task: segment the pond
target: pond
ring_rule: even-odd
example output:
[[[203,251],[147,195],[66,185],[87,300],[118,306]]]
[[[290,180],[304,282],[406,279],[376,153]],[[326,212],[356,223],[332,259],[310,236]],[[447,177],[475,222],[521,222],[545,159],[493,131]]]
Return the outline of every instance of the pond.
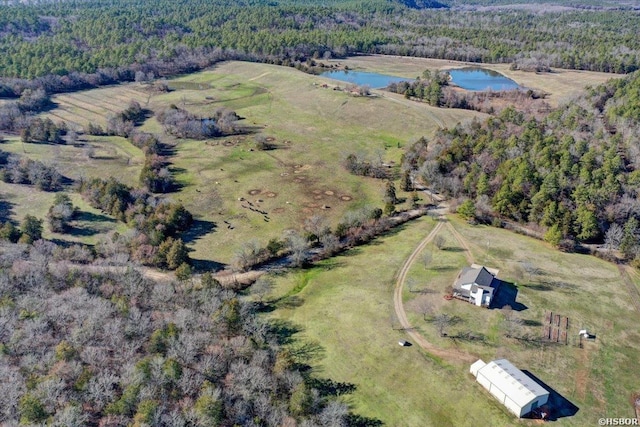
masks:
[[[481,68],[471,68],[453,69],[448,71],[452,83],[464,89],[474,91],[492,90],[496,91],[513,90],[521,87],[516,82],[497,72]]]
[[[395,76],[392,76],[369,72],[366,72],[343,70],[337,71],[329,71],[321,73],[321,76],[354,84],[358,86],[362,86],[366,85],[372,88],[386,88],[389,84],[404,81],[413,81],[413,79],[403,78]]]

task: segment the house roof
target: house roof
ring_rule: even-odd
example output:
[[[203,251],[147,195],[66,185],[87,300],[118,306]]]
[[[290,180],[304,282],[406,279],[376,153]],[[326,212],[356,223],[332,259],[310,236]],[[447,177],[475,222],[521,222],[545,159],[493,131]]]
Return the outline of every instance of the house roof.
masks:
[[[494,280],[495,276],[490,272],[483,266],[476,267],[472,266],[473,267],[464,267],[458,278],[456,281],[456,287],[467,284],[474,284],[478,286],[491,287]]]
[[[491,362],[478,369],[478,374],[483,376],[504,393],[519,406],[523,407],[538,397],[548,395],[549,392],[527,375],[513,365],[507,359],[500,359]]]

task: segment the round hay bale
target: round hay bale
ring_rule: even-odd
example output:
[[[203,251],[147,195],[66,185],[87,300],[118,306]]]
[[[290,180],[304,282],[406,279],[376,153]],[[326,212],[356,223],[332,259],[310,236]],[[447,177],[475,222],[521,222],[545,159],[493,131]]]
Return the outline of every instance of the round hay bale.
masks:
[[[273,192],[269,192],[264,195],[269,198],[273,198],[277,197],[277,193]]]
[[[323,192],[325,193],[324,194],[328,196],[332,196],[336,193],[334,191],[328,190]]]
[[[351,201],[353,198],[351,196],[347,195],[342,195],[341,197],[340,195],[340,200],[343,201]]]
[[[263,191],[259,189],[253,189],[248,191],[248,194],[253,195],[257,195],[261,193]]]

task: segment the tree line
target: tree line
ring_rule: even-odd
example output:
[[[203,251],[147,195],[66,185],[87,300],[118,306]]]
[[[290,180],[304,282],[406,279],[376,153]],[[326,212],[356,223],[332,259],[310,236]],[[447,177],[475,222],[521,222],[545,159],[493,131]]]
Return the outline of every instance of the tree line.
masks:
[[[353,391],[354,386],[319,377],[306,365],[315,348],[291,339],[295,326],[269,321],[257,314],[264,304],[222,286],[208,273],[197,279],[187,276],[178,281],[154,282],[132,267],[110,268],[89,263],[82,265],[69,261],[81,255],[79,248],[64,248],[49,242],[39,241],[30,246],[3,243],[0,253],[0,387],[0,423],[10,425],[44,424],[68,427],[108,425],[115,426],[169,425],[174,426],[272,426],[295,425],[318,427],[357,425],[381,425],[374,421],[351,415],[347,406],[335,398],[336,393]]]
[[[40,84],[47,92],[84,89],[111,81],[132,81],[139,75],[158,77],[194,71],[210,65],[223,58],[248,59],[293,65],[311,58],[338,57],[358,53],[380,53],[479,62],[513,63],[524,69],[546,69],[550,66],[567,68],[622,73],[636,71],[640,63],[640,42],[635,35],[640,19],[634,12],[615,10],[591,10],[537,13],[524,10],[461,11],[444,8],[427,9],[381,0],[362,2],[336,1],[319,5],[314,2],[298,1],[271,3],[265,0],[254,1],[241,6],[220,1],[190,0],[186,2],[116,0],[107,4],[94,0],[79,2],[48,2],[28,5],[17,3],[0,8],[0,48],[5,53],[0,59],[1,75],[6,78],[0,85],[0,96],[19,96],[25,79],[39,78]],[[412,6],[440,6],[429,2],[406,2]]]
[[[636,72],[629,77],[590,89],[586,95],[551,112],[543,118],[539,119],[510,107],[483,123],[477,121],[441,131],[432,139],[423,138],[407,151],[403,161],[403,168],[411,173],[413,177],[452,197],[467,200],[461,208],[471,218],[489,223],[504,219],[540,227],[545,239],[556,245],[571,248],[578,242],[606,242],[613,249],[623,249],[624,256],[630,259],[637,258],[640,211],[639,191],[640,185],[640,138],[640,121],[637,114],[640,103],[640,73]],[[626,234],[626,245],[620,245]]]

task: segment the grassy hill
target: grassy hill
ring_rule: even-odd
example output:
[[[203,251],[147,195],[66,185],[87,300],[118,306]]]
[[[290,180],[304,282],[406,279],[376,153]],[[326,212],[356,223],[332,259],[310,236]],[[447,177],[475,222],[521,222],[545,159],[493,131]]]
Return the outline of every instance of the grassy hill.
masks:
[[[173,147],[170,169],[181,186],[181,190],[168,196],[183,203],[208,231],[196,240],[189,235],[185,236],[193,250],[192,258],[227,263],[243,242],[256,239],[263,245],[270,239],[280,237],[285,229],[300,228],[305,219],[313,215],[323,215],[333,226],[349,210],[371,204],[382,207],[384,181],[350,175],[340,164],[350,152],[398,165],[404,148],[422,136],[432,136],[440,126],[448,126],[480,115],[469,111],[443,110],[411,102],[390,94],[360,97],[321,86],[330,80],[302,73],[292,68],[241,62],[227,62],[212,70],[181,77],[167,82],[173,90],[168,93],[151,92],[146,85],[130,84],[54,96],[57,107],[44,114],[55,121],[65,120],[71,128],[80,128],[92,123],[104,126],[108,115],[123,110],[132,99],[155,112],[173,104],[197,114],[207,115],[221,107],[231,108],[244,118],[242,124],[252,129],[250,134],[199,141],[168,137],[154,117],[148,119],[139,129],[158,135],[162,141]],[[88,158],[84,147],[23,144],[16,138],[9,138],[2,149],[53,163],[72,178],[114,176],[128,185],[135,185],[144,159],[141,151],[122,137],[81,137],[94,148],[93,156]],[[262,135],[273,140],[274,150],[260,151],[255,148],[255,135]],[[246,208],[247,201],[268,214],[268,219]]]
[[[430,342],[455,354],[469,354],[487,361],[505,357],[520,368],[530,372],[578,408],[576,415],[558,418],[557,425],[582,426],[596,423],[599,418],[619,414],[624,417],[634,417],[631,395],[638,392],[636,367],[640,360],[640,338],[636,332],[640,314],[631,302],[630,289],[616,266],[590,256],[560,253],[542,242],[506,231],[468,225],[451,216],[451,222],[470,248],[475,261],[500,270],[499,278],[517,284],[516,316],[524,321],[512,338],[506,338],[502,310],[479,308],[461,301],[445,301],[442,296],[466,261],[463,247],[445,227],[439,234],[446,242],[442,250],[431,244],[424,249],[433,255],[427,268],[418,260],[411,269],[405,287],[404,298],[412,325]],[[336,381],[353,384],[355,391],[342,397],[359,413],[379,419],[387,425],[419,426],[474,425],[511,426],[519,423],[469,375],[469,365],[454,358],[441,359],[424,352],[417,346],[399,347],[397,341],[407,338],[395,319],[392,301],[393,286],[397,272],[410,253],[435,225],[433,220],[426,218],[380,240],[375,245],[356,249],[309,270],[277,278],[278,287],[272,296],[290,295],[281,299],[274,317],[287,321],[300,330],[299,337],[319,347],[312,365]],[[569,344],[541,344],[542,324],[547,310],[569,317]],[[426,298],[433,309],[426,319],[443,312],[461,319],[447,330],[449,337],[440,337],[432,321],[425,321],[420,309]],[[596,342],[587,342],[579,349],[578,331],[584,328],[597,335]],[[538,270],[531,276],[522,270],[525,263],[533,264]],[[451,338],[471,333],[484,339]],[[633,281],[637,291],[640,281],[635,275]],[[292,288],[300,291],[291,295]]]

